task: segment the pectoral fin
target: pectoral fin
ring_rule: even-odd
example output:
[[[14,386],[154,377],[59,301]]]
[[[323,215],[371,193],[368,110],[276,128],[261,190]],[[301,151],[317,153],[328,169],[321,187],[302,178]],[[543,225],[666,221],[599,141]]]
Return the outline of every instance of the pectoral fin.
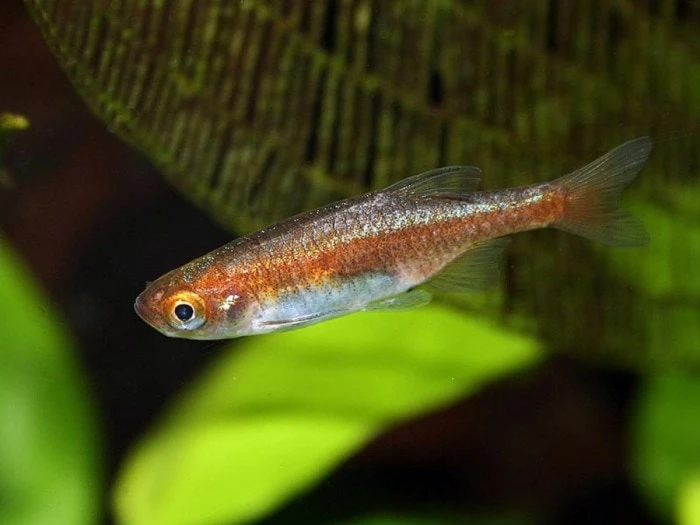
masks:
[[[426,305],[431,301],[432,296],[428,291],[421,289],[415,289],[398,295],[372,302],[363,309],[366,311],[397,311],[413,309]]]
[[[265,329],[277,331],[294,329],[333,318],[349,313],[350,312],[337,310],[338,311],[330,311],[319,313],[315,313],[288,319],[278,319],[267,321],[260,323]]]

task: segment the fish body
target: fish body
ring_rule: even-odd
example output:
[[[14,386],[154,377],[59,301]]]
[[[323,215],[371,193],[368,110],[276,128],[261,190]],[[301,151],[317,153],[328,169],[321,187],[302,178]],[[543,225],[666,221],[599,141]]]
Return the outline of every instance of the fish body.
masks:
[[[471,167],[447,167],[411,177],[385,189],[345,200],[288,219],[263,230],[240,238],[169,273],[149,285],[137,299],[135,309],[142,318],[165,335],[201,339],[220,339],[292,329],[360,310],[407,309],[429,302],[431,289],[450,291],[471,291],[484,289],[498,281],[499,256],[506,244],[505,235],[552,226],[613,245],[642,246],[648,239],[641,225],[618,208],[619,193],[637,175],[652,149],[651,139],[643,138],[624,144],[585,167],[552,182],[495,191],[476,191],[479,169]]]

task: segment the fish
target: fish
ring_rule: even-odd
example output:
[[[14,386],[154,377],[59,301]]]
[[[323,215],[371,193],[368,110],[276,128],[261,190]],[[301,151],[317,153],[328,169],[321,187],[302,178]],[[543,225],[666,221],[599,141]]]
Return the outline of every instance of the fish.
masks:
[[[639,247],[650,242],[643,224],[619,207],[621,193],[643,168],[653,148],[652,138],[642,137],[620,145],[584,167],[549,182],[498,190],[478,191],[481,170],[470,166],[446,166],[404,179],[384,189],[336,202],[298,215],[238,239],[169,272],[147,285],[135,302],[135,311],[145,322],[166,336],[194,339],[227,339],[300,328],[358,311],[392,311],[416,308],[431,302],[433,292],[479,292],[500,283],[502,254],[511,234],[535,229],[552,227],[612,246]]]

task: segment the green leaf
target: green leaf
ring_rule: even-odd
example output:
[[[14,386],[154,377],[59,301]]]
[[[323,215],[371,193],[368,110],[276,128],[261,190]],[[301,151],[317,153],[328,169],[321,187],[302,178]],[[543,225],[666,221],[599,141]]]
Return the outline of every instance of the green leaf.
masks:
[[[0,113],[0,134],[12,131],[20,131],[28,129],[30,125],[29,120],[23,115],[11,113]]]
[[[15,182],[9,170],[4,166],[5,160],[5,153],[11,136],[16,132],[26,130],[30,124],[28,119],[22,115],[11,113],[0,113],[0,189],[5,189],[14,188]]]
[[[226,354],[171,412],[162,425],[136,449],[120,474],[115,493],[116,512],[124,524],[176,525],[248,522],[271,511],[318,480],[389,425],[463,397],[492,380],[539,361],[541,354],[536,343],[526,338],[497,330],[481,319],[470,318],[444,308],[430,307],[412,312],[384,314],[358,314],[297,331],[248,339],[237,348],[242,351]]]
[[[655,511],[667,519],[677,513],[679,508],[684,516],[697,508],[697,504],[687,500],[689,494],[696,493],[697,478],[700,474],[700,420],[698,416],[700,404],[700,377],[675,373],[652,378],[647,384],[640,401],[635,437],[634,463],[637,480]]]
[[[673,207],[677,210],[685,210],[684,214],[670,212],[668,208],[646,204],[637,201],[630,203],[629,209],[643,221],[651,236],[652,242],[648,247],[640,251],[628,250],[600,251],[609,262],[609,266],[620,281],[625,282],[637,292],[636,299],[622,315],[637,320],[630,333],[614,333],[619,327],[611,323],[608,336],[609,346],[627,346],[629,354],[636,355],[640,364],[658,364],[693,367],[700,365],[700,273],[693,270],[697,264],[700,235],[697,207],[697,187],[679,191]],[[608,315],[611,319],[616,314],[611,310]]]
[[[684,484],[680,497],[678,516],[678,521],[679,525],[700,525],[700,471]]]
[[[592,9],[588,2],[563,6],[561,16],[553,16],[548,1],[517,0],[494,6],[488,2],[466,4],[457,0],[373,0],[351,7],[321,0],[309,4],[266,0],[237,2],[177,0],[102,3],[92,0],[24,0],[55,54],[90,107],[118,134],[148,155],[180,191],[231,229],[250,229],[328,201],[444,164],[474,164],[487,169],[490,186],[535,182],[519,173],[561,175],[558,155],[590,145],[613,146],[636,133],[662,128],[689,129],[699,115],[696,40],[694,8],[688,1],[685,16],[662,18],[650,8],[626,9],[611,1]],[[615,41],[609,42],[610,20],[615,20]],[[623,123],[625,130],[609,124],[613,120]]]
[[[36,290],[3,241],[0,248],[0,408],[0,523],[16,525],[64,524],[77,525],[96,523],[100,496],[100,485],[98,480],[97,433],[86,387],[73,359],[73,349],[52,313],[52,305]]]

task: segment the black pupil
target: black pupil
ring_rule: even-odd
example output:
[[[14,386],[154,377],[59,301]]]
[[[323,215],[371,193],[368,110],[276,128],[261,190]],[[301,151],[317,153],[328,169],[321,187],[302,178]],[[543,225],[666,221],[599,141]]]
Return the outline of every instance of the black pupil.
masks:
[[[194,309],[188,304],[180,304],[175,308],[174,312],[177,318],[183,322],[191,320],[194,315]]]

